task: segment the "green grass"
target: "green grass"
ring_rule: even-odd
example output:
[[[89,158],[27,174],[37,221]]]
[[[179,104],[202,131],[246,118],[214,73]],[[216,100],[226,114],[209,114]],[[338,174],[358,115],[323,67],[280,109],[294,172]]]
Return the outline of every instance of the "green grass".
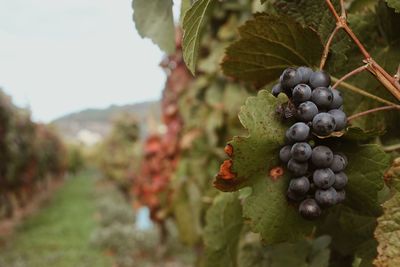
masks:
[[[12,237],[8,246],[4,248],[0,248],[0,266],[9,267],[43,267],[47,266],[58,267],[107,267],[112,266],[111,259],[107,257],[100,251],[93,247],[90,243],[90,236],[97,225],[94,216],[96,211],[94,178],[90,178],[90,173],[85,173],[70,179],[56,192],[51,201],[36,214],[30,218],[20,226]]]

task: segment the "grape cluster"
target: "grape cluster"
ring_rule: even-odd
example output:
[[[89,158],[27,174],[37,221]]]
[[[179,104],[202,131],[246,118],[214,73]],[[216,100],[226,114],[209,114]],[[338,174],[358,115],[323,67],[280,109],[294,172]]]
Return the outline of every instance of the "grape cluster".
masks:
[[[342,107],[343,99],[339,91],[330,87],[331,80],[329,75],[323,71],[314,71],[307,67],[300,67],[296,69],[292,68],[285,69],[280,78],[280,82],[273,87],[272,93],[275,97],[280,93],[285,93],[290,99],[290,105],[294,106],[296,122],[286,131],[286,144],[279,152],[280,160],[285,164],[293,176],[290,182],[287,194],[288,200],[300,202],[299,211],[302,216],[307,219],[313,219],[321,215],[321,208],[325,208],[341,202],[345,199],[345,189],[348,179],[344,171],[348,163],[345,155],[341,153],[335,153],[323,143],[333,132],[342,130],[346,127],[347,119]]]

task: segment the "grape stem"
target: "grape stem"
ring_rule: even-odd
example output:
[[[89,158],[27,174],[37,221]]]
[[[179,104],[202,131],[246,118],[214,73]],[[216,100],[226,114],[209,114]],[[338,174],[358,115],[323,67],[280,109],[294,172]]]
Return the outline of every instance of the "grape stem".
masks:
[[[336,82],[332,87],[333,89],[337,87],[340,83],[352,76],[356,74],[360,73],[368,68],[368,64],[364,65],[353,70],[345,75],[337,81]]]
[[[329,37],[325,46],[324,49],[321,59],[320,65],[320,69],[321,71],[324,67],[329,53],[330,47],[332,43],[334,37],[341,27],[337,25]]]
[[[376,112],[388,110],[397,109],[397,107],[395,106],[382,106],[384,107],[379,107],[368,110],[358,113],[355,114],[349,117],[348,117],[347,121],[349,122],[353,120]]]
[[[341,88],[347,89],[356,93],[364,96],[368,98],[372,99],[376,101],[390,106],[394,106],[398,109],[400,110],[400,105],[394,103],[390,101],[377,96],[367,92],[365,90],[355,86],[346,82],[343,81],[339,84],[341,84]],[[336,82],[340,80],[339,79],[335,77],[331,76],[332,80],[332,81]]]
[[[325,0],[327,4],[329,9],[333,15],[336,21],[336,26],[335,31],[337,27],[342,28],[349,36],[359,49],[363,55],[365,59],[365,61],[368,66],[368,71],[372,73],[382,84],[396,99],[400,101],[400,84],[398,80],[394,77],[389,74],[372,58],[366,49],[348,25],[346,15],[344,4],[344,0],[340,1],[342,12],[340,17],[332,3],[331,0]],[[324,48],[329,50],[329,48]]]

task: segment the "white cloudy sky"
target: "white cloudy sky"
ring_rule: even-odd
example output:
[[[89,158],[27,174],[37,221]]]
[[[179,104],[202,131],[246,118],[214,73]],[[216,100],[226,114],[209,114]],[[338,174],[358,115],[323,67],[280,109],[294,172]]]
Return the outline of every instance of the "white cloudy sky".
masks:
[[[131,0],[0,0],[0,86],[13,97],[15,103],[21,106],[29,106],[36,120],[48,121],[66,113],[90,107],[106,107],[112,104],[124,104],[159,98],[165,78],[163,71],[157,66],[163,55],[150,41],[141,39],[136,32],[132,20]],[[178,9],[178,2],[174,9]]]

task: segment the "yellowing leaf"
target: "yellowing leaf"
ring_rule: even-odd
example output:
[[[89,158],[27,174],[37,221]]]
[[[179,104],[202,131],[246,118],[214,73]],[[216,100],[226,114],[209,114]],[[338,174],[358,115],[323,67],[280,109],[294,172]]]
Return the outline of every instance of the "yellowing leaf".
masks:
[[[375,236],[379,243],[378,248],[378,256],[374,262],[375,265],[381,267],[395,267],[400,266],[400,193],[396,192],[394,196],[383,205],[384,209],[384,213],[378,220],[378,226],[375,232]]]

